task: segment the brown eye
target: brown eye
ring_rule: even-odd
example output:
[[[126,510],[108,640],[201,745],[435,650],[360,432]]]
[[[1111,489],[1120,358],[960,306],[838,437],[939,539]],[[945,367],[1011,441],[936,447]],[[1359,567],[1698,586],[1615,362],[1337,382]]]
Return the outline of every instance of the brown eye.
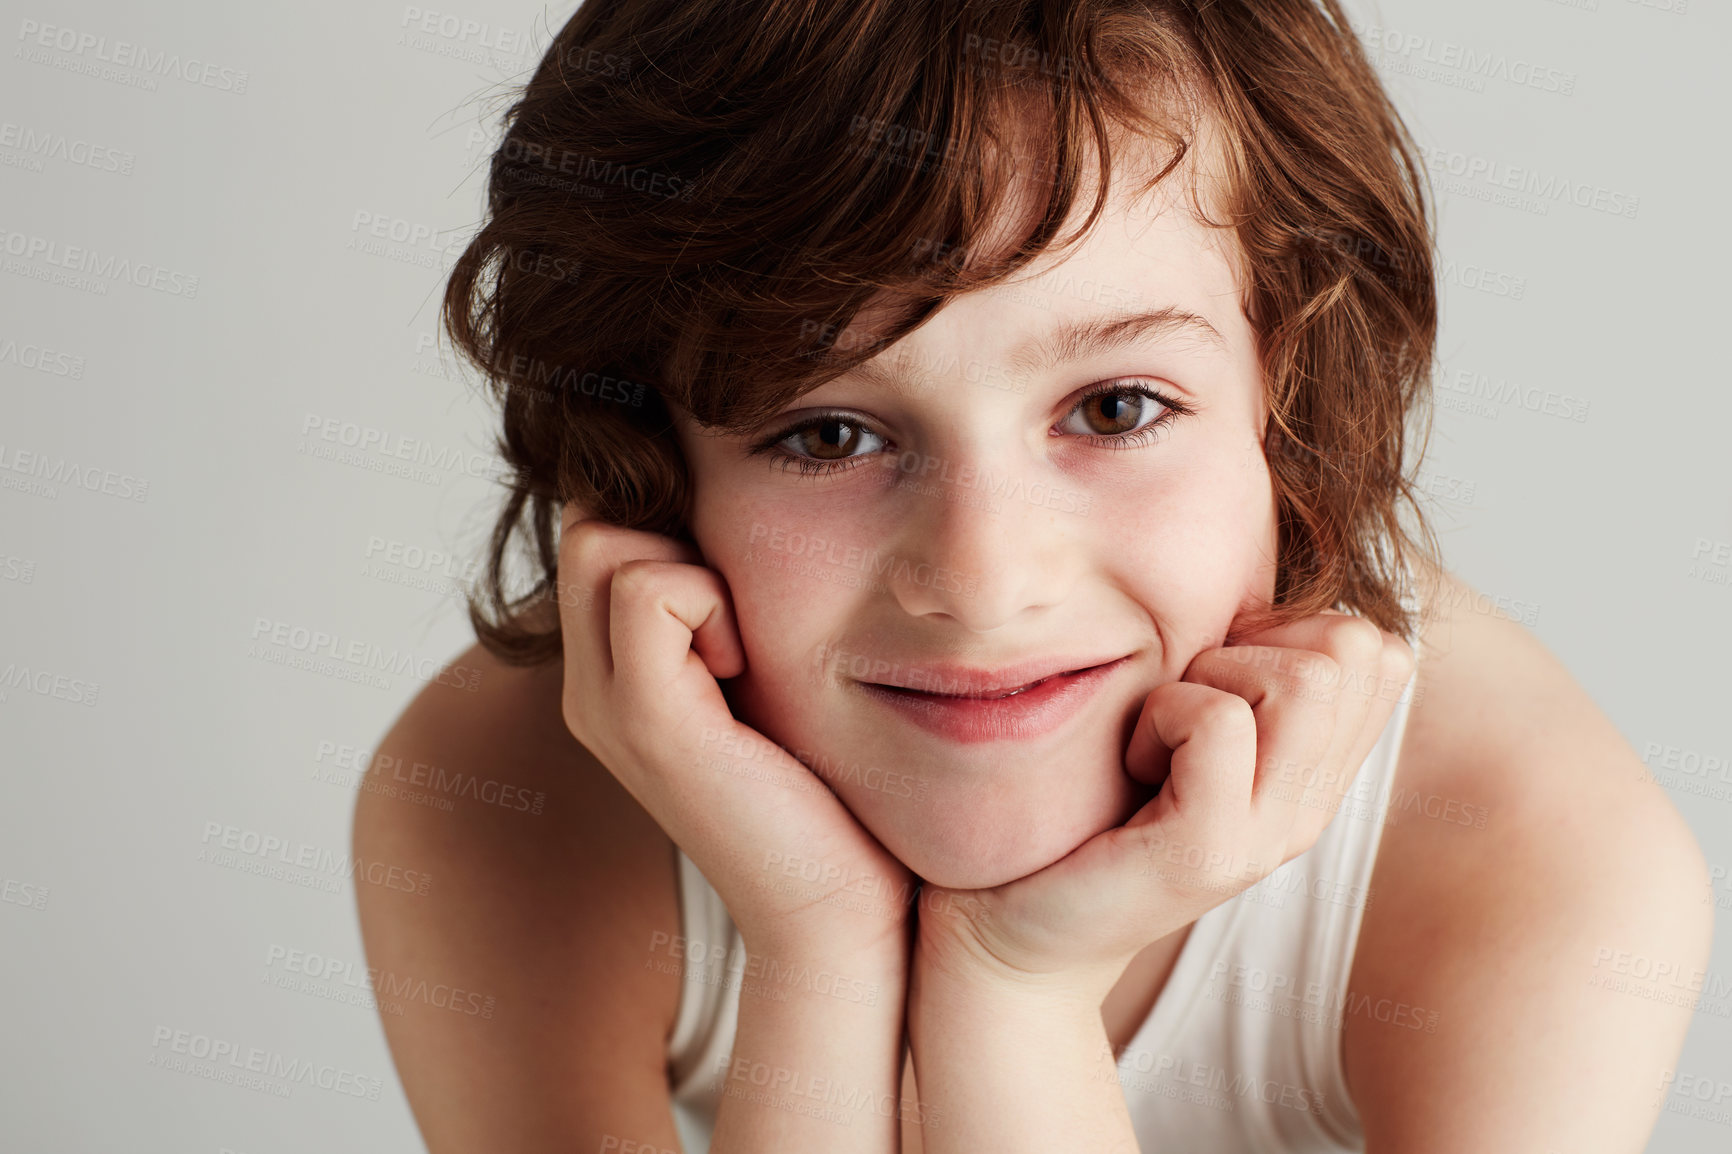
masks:
[[[852,455],[861,441],[862,431],[856,424],[837,418],[822,418],[805,428],[796,431],[788,438],[795,441],[798,448],[819,460],[840,460]]]
[[[1090,425],[1098,432],[1108,434],[1123,432],[1133,428],[1144,402],[1139,396],[1133,404],[1128,394],[1102,394],[1084,401],[1082,408]],[[1106,427],[1096,426],[1097,419],[1105,423]]]
[[[815,415],[770,436],[747,449],[752,456],[765,455],[772,466],[808,474],[840,472],[861,464],[888,444],[884,437],[850,414],[838,412]]]
[[[1073,411],[1081,415],[1089,433],[1101,436],[1115,436],[1134,431],[1141,422],[1145,421],[1159,403],[1143,392],[1131,390],[1107,390],[1085,397]]]

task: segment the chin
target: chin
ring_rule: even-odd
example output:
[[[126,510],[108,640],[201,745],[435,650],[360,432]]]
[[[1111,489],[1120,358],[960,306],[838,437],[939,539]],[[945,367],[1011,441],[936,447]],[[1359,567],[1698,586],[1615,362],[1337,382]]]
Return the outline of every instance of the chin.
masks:
[[[1079,789],[1074,778],[1040,783],[1048,788],[1024,788],[982,798],[989,791],[958,786],[934,790],[916,813],[888,811],[862,797],[859,808],[844,800],[886,849],[926,883],[948,889],[969,890],[992,888],[1032,874],[1062,859],[1095,836],[1126,822],[1155,792],[1127,777],[1115,763],[1110,777],[1101,774],[1090,789]]]
[[[829,725],[822,737],[796,722],[799,716],[749,675],[725,686],[736,716],[788,749],[813,749],[830,762],[896,766],[921,789],[917,794],[866,789],[858,779],[829,782],[839,799],[865,830],[913,873],[931,885],[958,890],[986,889],[1010,882],[1052,865],[1098,834],[1123,824],[1157,792],[1124,773],[1122,757],[1142,694],[1134,694],[1108,712],[1119,724],[1097,725],[1055,745],[1033,748],[1004,744],[959,753],[919,736],[901,740],[868,723]]]

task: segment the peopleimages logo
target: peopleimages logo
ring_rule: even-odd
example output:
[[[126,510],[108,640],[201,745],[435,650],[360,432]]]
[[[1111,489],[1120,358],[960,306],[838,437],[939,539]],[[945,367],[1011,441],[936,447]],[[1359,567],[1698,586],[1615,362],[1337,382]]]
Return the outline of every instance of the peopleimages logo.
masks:
[[[534,48],[534,39],[531,33],[491,25],[484,21],[461,17],[453,13],[429,10],[416,6],[405,6],[400,22],[401,28],[458,43],[513,56],[521,56]]]
[[[364,747],[326,740],[318,742],[314,760],[330,768],[324,773],[315,772],[322,780],[356,789],[364,789],[410,800],[423,800],[416,788],[431,791],[428,800],[445,802],[435,808],[451,810],[450,798],[466,797],[480,803],[538,815],[544,811],[546,792],[528,790],[522,786],[418,761],[409,762],[399,756],[366,751]],[[415,788],[398,791],[392,782]]]
[[[161,1025],[154,1029],[149,1065],[227,1082],[248,1075],[274,1080],[286,1089],[300,1083],[342,1094],[378,1102],[382,1091],[382,1078],[365,1076],[338,1065],[307,1061],[256,1046],[244,1046],[229,1040]]]
[[[239,94],[245,94],[249,76],[248,72],[161,50],[155,50],[124,40],[115,40],[69,27],[46,24],[30,19],[22,19],[17,38],[28,49],[51,49],[78,59],[134,70],[158,77],[174,77],[191,84]]]
[[[1452,71],[1477,81],[1495,80],[1563,95],[1574,95],[1577,77],[1574,72],[1542,65],[1527,59],[1492,50],[1481,50],[1445,39],[1373,25],[1356,24],[1350,20],[1349,25],[1365,44],[1387,58],[1410,61],[1414,64]]]
[[[83,378],[86,358],[65,352],[53,350],[37,344],[23,343],[8,337],[0,337],[0,364],[10,363],[29,370],[76,380]]]
[[[70,137],[63,133],[6,121],[0,123],[0,149],[13,150],[35,161],[58,160],[72,165],[125,175],[132,173],[136,158],[133,153],[80,138]],[[39,162],[35,171],[41,171]]]
[[[323,658],[364,670],[374,670],[395,675],[407,674],[421,681],[472,691],[479,689],[480,668],[453,665],[447,668],[440,661],[393,648],[389,649],[357,639],[345,639],[335,633],[263,617],[255,619],[250,638],[256,643],[262,641],[310,659]],[[261,656],[265,653],[254,643],[250,655]]]
[[[60,673],[10,662],[0,672],[0,701],[5,700],[6,690],[21,690],[75,704],[96,706],[100,687],[98,683],[68,674]]]
[[[306,979],[307,984],[278,980],[278,987],[325,997],[343,989],[365,995],[364,1002],[383,1000],[401,1014],[401,1001],[416,1001],[428,1006],[467,1016],[492,1019],[496,1008],[495,996],[442,982],[436,982],[371,966],[359,966],[352,961],[272,943],[267,950],[266,971],[282,971],[277,977]]]
[[[709,942],[655,930],[652,934],[650,949],[652,957],[665,953],[675,964],[660,972],[681,973],[686,962],[703,970],[703,975],[693,975],[698,980],[711,981],[729,979],[738,986],[746,977],[761,983],[756,990],[786,1001],[789,991],[797,990],[871,1006],[877,1005],[881,992],[879,984],[824,969],[814,970],[807,965],[786,963],[773,956],[745,950],[735,952],[723,943]],[[646,968],[660,968],[647,961]]]
[[[1548,389],[1544,390],[1463,367],[1453,372],[1440,372],[1433,381],[1440,388],[1464,397],[1484,400],[1497,405],[1516,406],[1530,411],[1579,423],[1587,420],[1591,403],[1588,399],[1575,397]]]
[[[1639,214],[1640,198],[1590,182],[1574,180],[1528,167],[1513,165],[1488,157],[1435,146],[1421,146],[1427,168],[1436,176],[1455,178],[1469,185],[1483,183],[1491,188],[1521,194],[1543,203],[1566,202],[1580,208],[1633,219]]]
[[[460,474],[473,478],[495,481],[509,480],[510,472],[506,465],[491,453],[435,444],[426,440],[335,417],[306,412],[301,423],[302,446],[299,451],[307,455],[349,463],[371,460],[418,479],[424,476],[439,484],[444,476]]]
[[[899,487],[927,493],[939,492],[938,485],[945,485],[957,490],[972,489],[996,499],[1027,501],[1037,506],[1086,516],[1090,509],[1091,495],[1085,492],[1057,488],[1043,481],[1026,482],[1022,477],[1000,476],[971,462],[953,468],[953,462],[937,456],[906,450],[876,458],[881,468],[898,471],[897,483]]]
[[[97,492],[123,500],[144,501],[148,496],[149,480],[88,464],[84,464],[68,457],[53,457],[48,454],[19,448],[0,442],[0,474],[18,473],[43,483],[40,487],[48,495],[57,496],[59,492],[48,486],[61,485]],[[23,488],[28,487],[9,478],[0,479],[0,487]]]
[[[106,282],[124,281],[138,287],[188,299],[197,298],[200,281],[198,276],[83,246],[63,244],[56,240],[0,226],[0,251],[24,261],[39,261],[44,265],[96,278],[90,283],[106,294]],[[26,265],[10,271],[22,271],[30,267]]]
[[[889,554],[882,554],[876,548],[829,539],[755,521],[748,532],[746,558],[752,560],[756,547],[762,547],[773,553],[855,571],[875,578],[888,579],[972,596],[977,592],[978,577],[923,562],[914,562]]]
[[[348,853],[211,820],[204,823],[199,861],[248,873],[271,873],[269,866],[289,880],[295,880],[286,871],[300,870],[309,875],[325,875],[317,880],[327,883],[316,887],[337,893],[336,879],[361,881],[398,891],[423,895],[428,894],[432,879],[429,873],[354,856]]]

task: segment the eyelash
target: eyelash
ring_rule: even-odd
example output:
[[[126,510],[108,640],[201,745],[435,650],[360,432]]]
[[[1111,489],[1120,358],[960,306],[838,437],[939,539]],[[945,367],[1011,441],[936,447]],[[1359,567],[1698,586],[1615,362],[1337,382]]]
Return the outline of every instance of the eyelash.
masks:
[[[1151,442],[1177,418],[1191,414],[1192,409],[1163,393],[1142,384],[1120,385],[1111,383],[1090,390],[1078,398],[1072,413],[1094,398],[1105,395],[1143,395],[1162,405],[1166,411],[1149,424],[1126,433],[1100,435],[1076,434],[1088,442],[1116,451],[1136,448]],[[838,411],[806,418],[752,445],[748,450],[749,455],[769,455],[771,467],[792,471],[797,468],[802,475],[819,475],[843,472],[865,462],[871,453],[827,462],[787,452],[779,445],[793,435],[829,420],[841,420],[859,429],[864,424],[851,414]]]

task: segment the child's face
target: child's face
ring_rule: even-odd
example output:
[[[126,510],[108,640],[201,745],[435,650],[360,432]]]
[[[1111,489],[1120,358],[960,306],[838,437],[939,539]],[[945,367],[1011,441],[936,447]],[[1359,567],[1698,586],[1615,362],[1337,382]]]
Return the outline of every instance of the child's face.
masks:
[[[1238,611],[1273,600],[1277,535],[1272,486],[1260,445],[1265,413],[1254,337],[1228,250],[1233,234],[1197,224],[1185,209],[1180,171],[1137,206],[1119,181],[1094,231],[1061,262],[1048,254],[1018,281],[962,296],[871,362],[907,383],[904,391],[849,373],[803,396],[754,436],[714,437],[678,413],[679,434],[695,487],[692,530],[705,559],[729,584],[748,666],[727,688],[740,719],[809,761],[872,835],[923,879],[948,887],[983,888],[1029,874],[1128,818],[1151,793],[1123,773],[1122,755],[1146,694],[1181,675],[1197,652],[1222,644]],[[1056,726],[1034,735],[968,740],[916,722],[921,700],[862,687],[871,681],[956,690],[930,672],[935,662],[988,670],[1081,658],[1084,664],[1121,658]],[[1182,310],[1213,328],[1159,326],[1117,346],[1019,372],[1013,360],[1064,324],[1163,309]],[[1190,408],[1142,444],[1088,440],[1144,429],[1168,412],[1162,403],[1122,392],[1078,405],[1084,392],[1103,385],[1149,387]],[[819,423],[778,442],[786,451],[833,470],[810,474],[747,449],[807,418],[842,412],[843,423]],[[962,707],[928,702],[926,713],[956,718]],[[844,349],[869,330],[852,326],[837,344]],[[988,716],[1009,717],[1016,707],[974,706]],[[1087,211],[1085,194],[1067,230]]]

